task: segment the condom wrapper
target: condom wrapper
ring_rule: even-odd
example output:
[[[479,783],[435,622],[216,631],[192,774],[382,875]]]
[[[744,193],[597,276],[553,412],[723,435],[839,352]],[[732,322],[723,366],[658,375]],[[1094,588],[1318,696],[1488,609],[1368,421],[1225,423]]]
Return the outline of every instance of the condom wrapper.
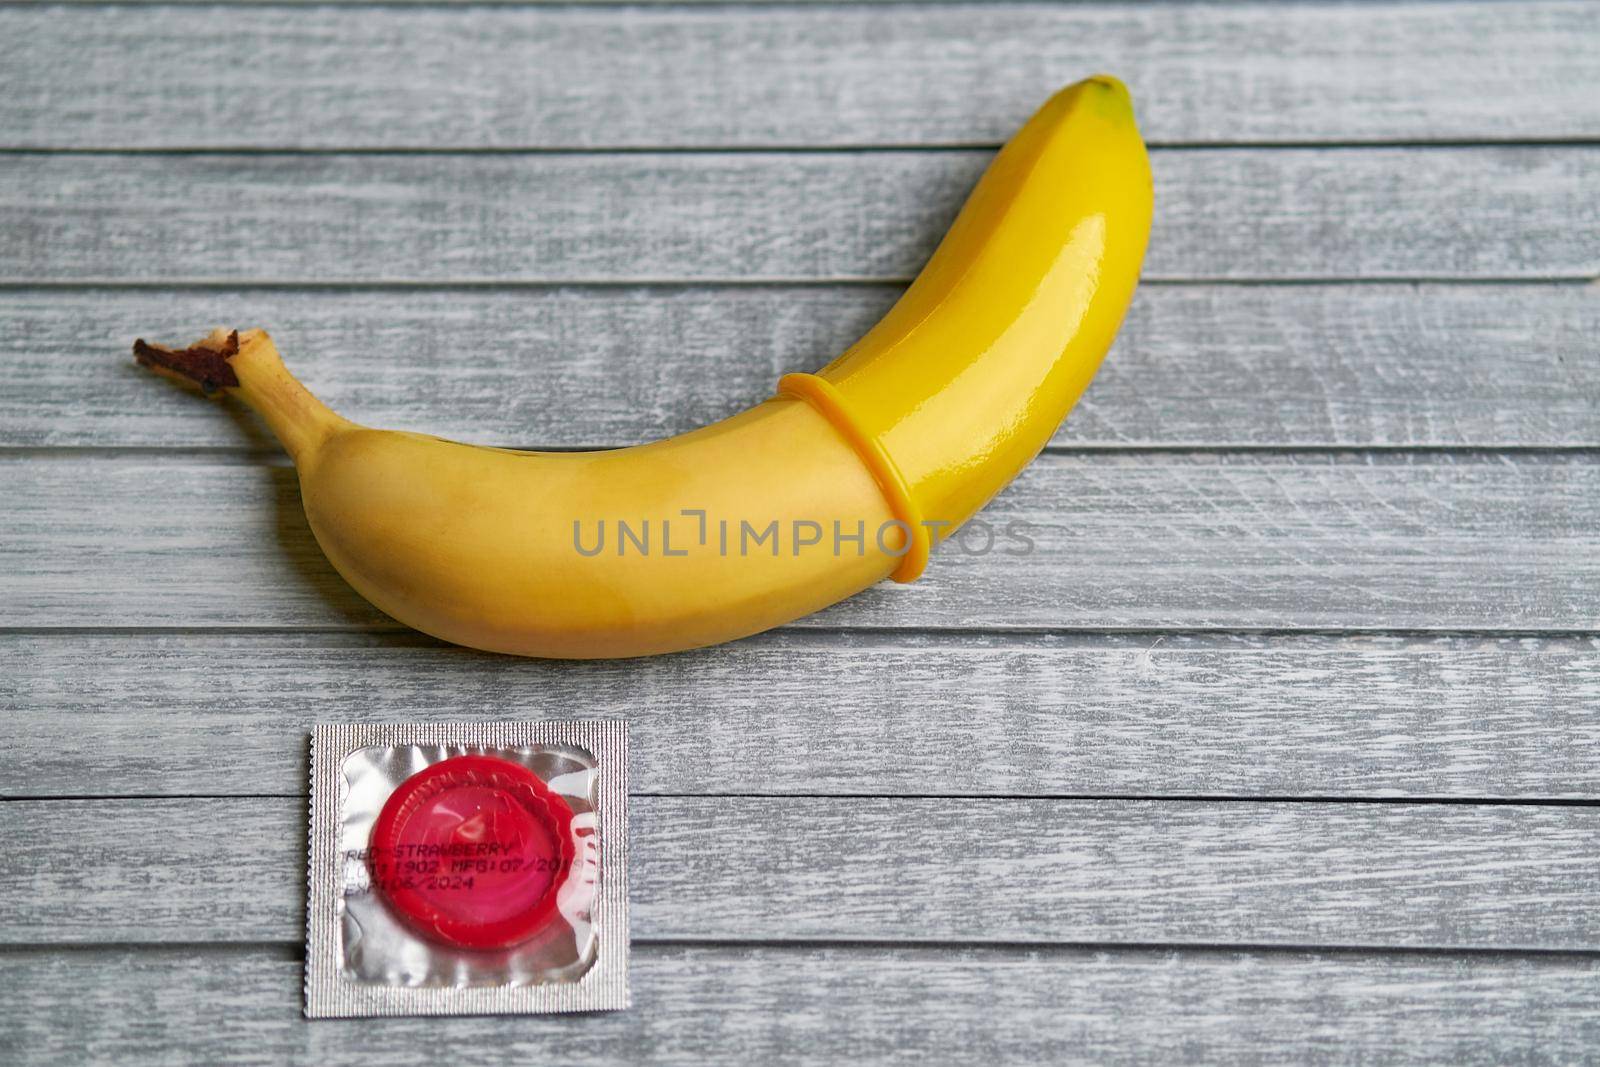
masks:
[[[626,723],[608,720],[471,724],[318,725],[313,732],[305,1003],[307,1017],[541,1013],[609,1010],[627,1008],[626,817]]]

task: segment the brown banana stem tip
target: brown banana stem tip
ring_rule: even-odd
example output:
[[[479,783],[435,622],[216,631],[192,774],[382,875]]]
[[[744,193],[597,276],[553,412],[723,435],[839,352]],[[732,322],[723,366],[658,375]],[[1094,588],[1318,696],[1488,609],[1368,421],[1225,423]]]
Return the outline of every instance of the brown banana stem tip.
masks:
[[[224,336],[219,331],[187,348],[173,349],[148,343],[142,339],[134,341],[133,354],[139,364],[161,375],[199,389],[209,397],[226,388],[237,387],[240,383],[233,368],[228,361],[239,352],[239,336],[236,329]]]

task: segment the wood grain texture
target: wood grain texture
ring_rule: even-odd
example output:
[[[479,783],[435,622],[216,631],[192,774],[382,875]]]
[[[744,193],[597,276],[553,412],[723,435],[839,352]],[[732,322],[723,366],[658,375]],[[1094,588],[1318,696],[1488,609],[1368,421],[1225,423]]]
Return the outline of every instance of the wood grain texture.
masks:
[[[78,1065],[87,1057],[108,1062],[370,1064],[379,1048],[385,1064],[545,1062],[553,1049],[581,1049],[584,1064],[730,1065],[924,1061],[981,1064],[1085,1064],[1435,1061],[1492,1065],[1582,1062],[1600,1039],[1600,975],[1593,957],[1079,949],[640,945],[633,950],[633,1010],[596,1016],[380,1019],[307,1025],[300,1015],[301,962],[278,947],[0,952],[0,980],[12,993],[0,1006],[0,1051],[15,1061]]]
[[[1129,80],[1150,138],[1170,142],[1546,139],[1600,136],[1600,71],[1592,60],[1600,13],[1581,1],[1501,3],[1199,6],[980,5],[976,6],[617,10],[482,7],[397,10],[302,8],[290,19],[275,10],[236,6],[124,9],[0,8],[0,68],[8,72],[0,119],[4,145],[68,147],[478,147],[757,146],[999,143],[1057,87],[1108,66]],[[248,56],[219,73],[195,55]]]
[[[389,291],[178,290],[0,290],[0,318],[12,326],[0,338],[0,446],[256,448],[226,410],[150,380],[125,358],[133,335],[181,343],[221,321],[269,327],[295,370],[334,407],[365,423],[510,446],[567,448],[640,443],[706,425],[764,397],[787,370],[815,370],[856,339],[890,306],[899,290],[889,287],[735,287]],[[1094,386],[1055,439],[1055,447],[1192,446],[1596,446],[1600,437],[1600,287],[1576,285],[1347,285],[1153,286],[1142,289]]]
[[[0,876],[0,1062],[642,1062],[1585,1062],[1600,1042],[1600,644],[1600,65],[1600,5],[1571,2],[804,4],[294,5],[0,5],[0,654],[1,725]],[[148,382],[125,358],[133,335],[177,341],[223,320],[272,327],[310,383],[360,418],[499,443],[565,448],[634,443],[707,422],[765,394],[781,371],[817,367],[874,320],[926,258],[998,143],[1057,85],[1105,65],[1129,79],[1156,150],[1157,232],[1143,291],[1107,370],[1054,447],[984,518],[1028,524],[1033,556],[943,554],[919,586],[879,589],[779,633],[681,657],[559,665],[454,650],[395,627],[333,575],[305,528],[292,472],[254,422]],[[634,724],[635,1010],[603,1017],[373,1021],[309,1026],[300,1017],[306,730],[314,722],[619,714]]]
[[[1600,807],[1559,806],[847,798],[641,797],[631,803],[629,896],[633,936],[644,939],[1037,942],[1132,944],[1242,944],[1600,949],[1593,899],[1600,890]],[[304,932],[305,800],[288,798],[6,801],[0,889],[11,902],[0,921],[0,941],[11,943],[294,941]]]
[[[302,282],[903,280],[919,271],[992,154],[955,150],[869,152],[414,155],[0,155],[0,281],[153,283],[188,280]],[[1154,153],[1157,207],[1145,274],[1154,279],[1592,278],[1600,274],[1600,146],[1399,149],[1213,149]]]
[[[1483,455],[1060,454],[1043,456],[981,513],[994,545],[987,553],[984,526],[940,547],[926,576],[910,586],[881,585],[797,624],[801,626],[988,629],[1286,629],[1589,630],[1600,626],[1600,462],[1589,452]],[[305,523],[293,468],[237,460],[43,454],[0,461],[0,497],[14,503],[0,515],[6,581],[0,589],[0,614],[12,627],[381,628],[394,626],[349,589],[326,562]]]
[[[287,794],[302,787],[307,733],[319,721],[481,721],[590,714],[627,718],[633,733],[632,787],[646,794],[1138,796],[1593,799],[1600,782],[1600,646],[1594,638],[1552,639],[1248,637],[850,636],[790,631],[691,654],[632,662],[546,663],[451,649],[408,635],[0,635],[0,720],[11,743],[0,771],[0,796]]]

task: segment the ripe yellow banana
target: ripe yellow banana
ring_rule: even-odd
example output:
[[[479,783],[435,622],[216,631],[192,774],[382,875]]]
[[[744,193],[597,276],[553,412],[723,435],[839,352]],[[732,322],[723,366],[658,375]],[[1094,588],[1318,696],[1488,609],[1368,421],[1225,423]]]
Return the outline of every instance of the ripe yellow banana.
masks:
[[[875,328],[820,373],[784,376],[775,396],[732,418],[668,440],[609,452],[535,453],[475,447],[412,433],[367,429],[334,414],[287,372],[266,332],[218,333],[186,350],[136,343],[139,362],[210,391],[234,391],[264,418],[298,467],[306,517],[328,559],[363,596],[400,621],[446,640],[495,651],[543,657],[621,657],[681,650],[750,635],[823,608],[888,576],[907,582],[918,575],[936,538],[965,522],[1037,454],[1084,390],[1112,341],[1136,285],[1151,222],[1152,178],[1126,89],[1111,77],[1095,77],[1057,93],[1001,150],[921,275]]]

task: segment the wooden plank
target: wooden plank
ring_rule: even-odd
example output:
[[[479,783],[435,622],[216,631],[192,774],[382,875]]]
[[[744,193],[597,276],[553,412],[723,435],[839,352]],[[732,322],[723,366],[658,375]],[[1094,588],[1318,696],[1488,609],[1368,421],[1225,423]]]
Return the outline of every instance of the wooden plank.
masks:
[[[897,287],[588,288],[478,291],[0,290],[0,318],[13,326],[0,339],[0,446],[250,447],[231,412],[151,382],[122,358],[133,334],[183,341],[219,321],[268,325],[294,367],[329,403],[363,422],[519,447],[565,448],[638,443],[705,425],[765,396],[784,371],[816,368],[863,333],[895,299]],[[1115,351],[1055,442],[1057,447],[1143,446],[1600,446],[1600,290],[1590,285],[1424,285],[1152,286],[1140,291]]]
[[[0,280],[19,282],[452,282],[898,280],[919,270],[992,154],[985,151],[892,151],[857,153],[366,155],[0,155]],[[1592,192],[1600,172],[1600,146],[1419,149],[1183,150],[1155,153],[1157,211],[1145,275],[1154,279],[1591,278],[1600,274],[1600,209]]]
[[[837,6],[750,11],[734,8],[633,10],[479,7],[395,10],[305,7],[289,19],[271,9],[233,6],[127,9],[8,7],[0,10],[0,65],[9,73],[0,112],[4,145],[64,147],[590,147],[998,144],[1057,87],[1107,66],[1130,81],[1151,138],[1183,143],[1585,138],[1600,135],[1600,72],[1592,61],[1600,14],[1582,1],[1435,4],[1149,5]],[[194,56],[245,55],[222,75]]]
[[[644,939],[929,941],[1391,946],[1600,950],[1593,900],[1600,889],[1600,809],[1584,806],[1447,805],[856,798],[640,797],[631,806],[629,893],[633,935]],[[0,921],[0,942],[19,943],[294,941],[303,933],[306,804],[303,797],[6,802],[0,887],[9,903]]]
[[[806,626],[987,629],[1270,629],[1592,630],[1600,628],[1600,461],[1590,452],[1474,455],[1057,454],[1043,456],[981,514],[993,541],[976,525],[964,541],[943,544],[925,578],[910,586],[881,585],[805,621]],[[239,461],[134,455],[90,456],[46,452],[0,461],[0,547],[8,579],[0,589],[0,615],[11,627],[381,628],[393,625],[351,591],[326,562],[305,523],[293,469]]]
[[[318,721],[491,720],[591,714],[628,718],[634,731],[633,788],[644,793],[1243,797],[1595,798],[1600,784],[1600,639],[1552,639],[1249,637],[851,636],[790,631],[691,654],[638,661],[553,664],[452,650],[409,635],[0,635],[0,716],[10,740],[0,796],[286,794],[302,787],[308,730]]]
[[[0,952],[0,980],[11,993],[0,1006],[0,1050],[17,1062],[77,1065],[88,1055],[114,1062],[370,1064],[378,1047],[386,1065],[456,1063],[484,1048],[504,1062],[547,1062],[552,1048],[579,1049],[586,1065],[886,1062],[903,1059],[973,1064],[1376,1061],[1482,1064],[1583,1062],[1600,1040],[1600,985],[1593,957],[1275,952],[980,948],[639,945],[633,952],[633,1010],[592,1016],[374,1019],[355,1024],[307,1024],[300,1016],[301,962],[279,947]]]

